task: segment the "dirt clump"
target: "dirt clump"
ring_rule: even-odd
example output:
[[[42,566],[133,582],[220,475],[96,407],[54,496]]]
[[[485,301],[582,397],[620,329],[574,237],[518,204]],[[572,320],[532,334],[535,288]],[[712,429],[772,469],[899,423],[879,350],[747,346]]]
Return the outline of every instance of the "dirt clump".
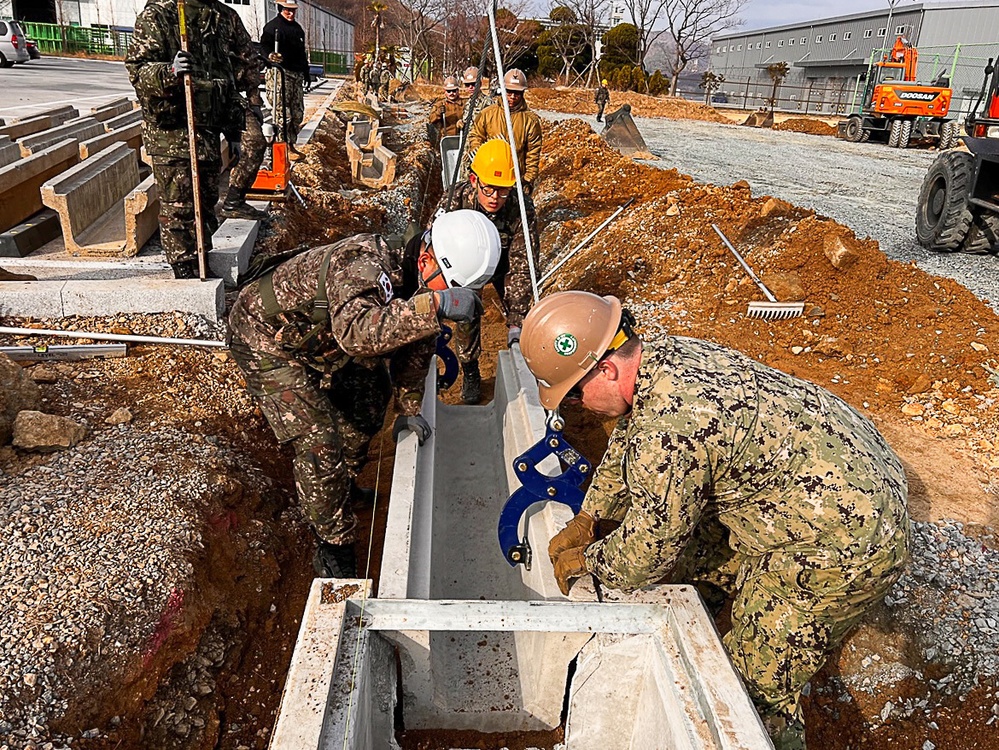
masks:
[[[809,134],[827,136],[835,136],[838,130],[833,126],[821,121],[808,118],[791,118],[773,126],[775,130],[799,132]]]

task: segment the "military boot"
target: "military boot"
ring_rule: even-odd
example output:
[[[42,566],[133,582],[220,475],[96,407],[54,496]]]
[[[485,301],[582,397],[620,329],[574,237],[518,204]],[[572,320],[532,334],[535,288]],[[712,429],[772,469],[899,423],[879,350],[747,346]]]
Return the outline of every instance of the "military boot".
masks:
[[[255,220],[267,220],[269,215],[265,212],[253,207],[246,202],[245,197],[241,192],[230,187],[228,191],[222,206],[222,213],[225,218],[235,218]]]
[[[328,578],[355,578],[357,574],[356,557],[352,544],[336,545],[319,540],[313,558],[314,570],[319,577]]]
[[[478,361],[473,361],[462,365],[463,378],[461,390],[461,394],[463,402],[468,405],[478,404],[481,399],[481,378]]]
[[[185,260],[170,264],[176,279],[192,279],[199,278],[198,266],[196,260]]]
[[[373,506],[376,499],[376,494],[374,489],[361,487],[352,481],[350,491],[350,497],[352,504],[356,507],[369,507]]]

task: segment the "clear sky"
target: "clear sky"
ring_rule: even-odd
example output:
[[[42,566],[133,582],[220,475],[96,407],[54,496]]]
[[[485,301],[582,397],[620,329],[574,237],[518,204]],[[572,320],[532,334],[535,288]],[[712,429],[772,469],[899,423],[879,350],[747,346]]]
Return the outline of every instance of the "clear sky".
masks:
[[[801,22],[871,10],[882,9],[887,10],[889,5],[888,0],[837,0],[833,3],[828,0],[749,0],[740,15],[745,22],[742,30],[749,30],[775,25]],[[897,11],[915,0],[897,0],[895,7]]]

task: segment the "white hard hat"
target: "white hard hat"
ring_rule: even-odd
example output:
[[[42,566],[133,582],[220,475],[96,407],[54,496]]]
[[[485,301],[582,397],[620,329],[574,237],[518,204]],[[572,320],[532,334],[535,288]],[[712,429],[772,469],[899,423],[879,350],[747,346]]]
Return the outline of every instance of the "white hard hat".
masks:
[[[500,259],[501,243],[498,231],[492,222],[481,212],[469,209],[462,209],[443,214],[435,219],[430,230],[432,248],[443,276],[448,285],[480,289],[492,278]]]

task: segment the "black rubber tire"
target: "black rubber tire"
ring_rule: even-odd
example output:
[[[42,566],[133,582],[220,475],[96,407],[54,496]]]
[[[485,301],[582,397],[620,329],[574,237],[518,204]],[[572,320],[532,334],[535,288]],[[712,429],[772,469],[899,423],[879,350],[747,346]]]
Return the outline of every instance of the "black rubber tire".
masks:
[[[898,148],[904,149],[908,147],[911,137],[913,126],[913,121],[909,120],[902,121],[898,143]]]
[[[845,126],[844,135],[846,140],[856,143],[861,141],[863,131],[861,119],[855,116],[851,116],[847,121]]]
[[[974,215],[972,223],[966,236],[959,249],[963,253],[978,255],[989,254],[999,243],[999,216],[991,212],[983,211]]]
[[[860,141],[862,143],[870,141],[869,140],[872,132],[868,129],[864,129],[861,136]]]
[[[0,52],[0,68],[9,68],[13,67],[14,63],[15,62],[7,60],[5,56]]]
[[[915,221],[917,238],[921,245],[938,252],[953,252],[960,247],[969,231],[973,217],[967,203],[971,188],[974,158],[970,153],[963,151],[948,151],[938,155],[928,170],[921,186],[917,203]]]
[[[902,120],[896,119],[890,123],[888,141],[887,143],[890,148],[897,148],[899,144],[899,140],[901,135]]]
[[[952,148],[957,145],[957,141],[959,136],[959,127],[957,121],[946,121],[940,125],[940,138],[938,146],[940,150],[944,150]]]

